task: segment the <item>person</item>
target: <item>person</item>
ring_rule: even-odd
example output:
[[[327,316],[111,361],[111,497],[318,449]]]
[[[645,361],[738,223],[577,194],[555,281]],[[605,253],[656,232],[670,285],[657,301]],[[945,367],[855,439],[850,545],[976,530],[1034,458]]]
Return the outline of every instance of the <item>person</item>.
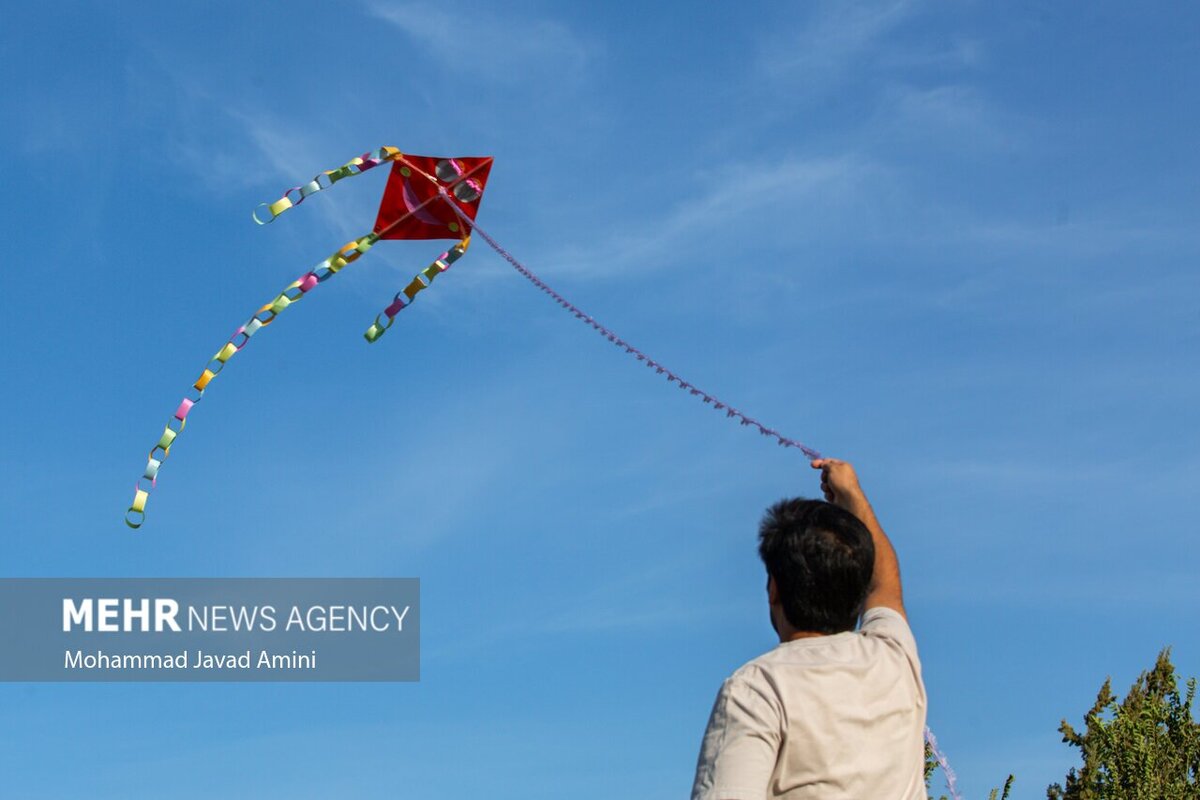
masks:
[[[759,530],[759,552],[768,573],[767,590],[771,621],[781,643],[736,670],[721,686],[704,735],[691,800],[926,800],[923,768],[926,698],[915,640],[906,619],[897,556],[866,498],[852,464],[834,459],[817,459],[811,465],[821,471],[821,488],[826,500],[784,499],[767,510]]]

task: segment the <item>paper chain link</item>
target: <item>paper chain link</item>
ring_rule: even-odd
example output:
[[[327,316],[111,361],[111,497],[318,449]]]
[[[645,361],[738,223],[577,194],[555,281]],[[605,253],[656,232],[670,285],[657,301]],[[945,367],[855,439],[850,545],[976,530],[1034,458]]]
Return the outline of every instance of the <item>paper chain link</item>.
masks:
[[[448,205],[466,222],[502,257],[522,275],[578,319],[585,322],[607,339],[651,368],[694,396],[700,397],[705,404],[711,404],[715,410],[724,410],[728,418],[737,418],[743,426],[755,427],[763,435],[775,438],[780,446],[797,448],[812,461],[822,457],[818,451],[796,440],[786,437],[695,386],[637,349],[559,294],[514,257],[447,198],[443,189],[442,195]]]
[[[135,528],[141,524],[149,491],[155,486],[158,469],[169,453],[170,446],[185,426],[187,413],[201,398],[208,383],[245,344],[253,333],[270,323],[283,308],[303,297],[306,292],[360,256],[379,239],[374,233],[348,244],[289,286],[271,303],[265,306],[233,335],[230,340],[213,358],[193,387],[193,396],[185,397],[150,456],[147,468],[135,490],[135,497],[126,517],[127,524]],[[444,188],[439,188],[442,198],[469,230],[476,229],[489,245],[521,274],[566,310],[667,379],[745,426],[755,427],[763,435],[775,438],[780,446],[797,448],[811,460],[821,458],[819,451],[777,432],[694,385],[637,349],[552,289],[478,226],[449,198]],[[311,195],[347,177],[359,174],[379,164],[403,156],[396,148],[384,147],[367,153],[334,170],[323,172],[307,184],[287,190],[281,199],[271,204],[263,203],[252,213],[256,223],[266,224]],[[392,303],[380,313],[364,334],[368,342],[375,342],[389,329],[399,311],[411,303],[418,293],[429,286],[437,275],[445,271],[466,252],[471,238],[467,236],[418,273],[408,285],[394,296]],[[259,219],[257,211],[265,206],[272,216],[266,220]],[[266,319],[258,319],[263,313],[270,314]]]
[[[610,341],[680,387],[688,390],[692,396],[699,396],[707,404],[711,403],[716,410],[725,410],[727,418],[738,418],[742,425],[756,427],[761,434],[775,438],[780,446],[797,448],[812,461],[822,457],[818,451],[796,440],[788,438],[760,423],[691,384],[648,357],[560,295],[513,256],[473,221],[466,218],[456,205],[447,199],[447,204],[461,217],[502,257],[522,275],[577,318],[585,322]],[[946,778],[949,791],[954,800],[963,800],[958,791],[955,774],[932,732],[927,726],[924,730],[924,737]]]
[[[209,384],[235,354],[241,351],[253,335],[268,325],[286,308],[302,299],[311,290],[366,253],[380,238],[380,234],[373,232],[344,245],[287,287],[273,300],[264,306],[234,332],[227,343],[213,356],[165,426],[164,432],[149,454],[146,469],[135,485],[135,495],[125,517],[126,524],[135,530],[144,522],[146,505],[150,493],[156,486],[159,471],[179,434],[184,430],[189,413],[203,397]],[[338,169],[324,172],[305,185],[289,189],[277,202],[260,204],[252,215],[257,224],[266,224],[310,195],[332,185],[343,178],[357,175],[384,162],[402,158],[400,151],[392,147],[382,147],[352,160]],[[379,315],[364,335],[369,342],[375,342],[391,325],[399,311],[411,303],[418,293],[429,286],[437,275],[445,271],[467,251],[470,239],[469,234],[419,272],[406,287],[395,295],[391,304]],[[265,206],[272,216],[267,220],[260,219],[257,212]],[[457,165],[450,161],[450,166],[457,170]]]
[[[353,159],[335,170],[324,171],[305,184],[287,189],[279,200],[272,203],[261,203],[252,212],[252,217],[257,224],[264,225],[270,223],[287,210],[298,205],[311,195],[331,186],[344,178],[356,176],[384,162],[393,160],[402,154],[397,148],[385,146],[369,152]],[[270,215],[267,219],[259,219],[259,210],[265,207]]]
[[[430,285],[435,277],[445,271],[467,251],[471,237],[467,236],[456,245],[440,255],[437,259],[417,274],[407,286],[395,295],[391,304],[380,313],[364,334],[364,338],[371,343],[377,341],[392,324],[396,315],[414,300],[415,296]]]
[[[150,452],[146,469],[136,485],[134,499],[126,514],[126,524],[132,528],[139,528],[145,518],[145,508],[150,492],[156,485],[158,473],[179,434],[184,430],[189,413],[203,397],[211,381],[221,372],[232,357],[242,350],[256,333],[269,325],[283,310],[304,298],[308,292],[366,253],[378,240],[378,235],[371,233],[346,244],[288,286],[270,302],[263,306],[245,323],[237,328],[225,345],[215,353],[167,423],[160,439]]]
[[[185,429],[188,413],[203,397],[210,382],[233,356],[244,348],[254,334],[271,323],[286,308],[302,299],[308,292],[360,257],[378,241],[378,235],[372,233],[346,244],[287,287],[234,332],[230,339],[212,358],[168,422],[158,442],[150,452],[146,469],[136,485],[134,500],[126,514],[126,524],[135,529],[143,523],[149,493],[156,485],[158,472],[178,435]],[[762,435],[774,437],[780,446],[797,448],[813,461],[822,457],[818,451],[796,440],[783,436],[683,379],[637,349],[567,300],[539,278],[461,211],[446,195],[445,189],[440,189],[443,199],[469,230],[476,230],[492,248],[521,274],[558,304],[589,325],[610,341],[690,393],[746,426],[756,427]],[[403,155],[395,147],[382,147],[354,159],[334,170],[325,171],[306,184],[288,189],[280,199],[272,203],[262,203],[251,212],[253,220],[261,225],[270,223],[287,210],[302,203],[306,198],[348,177],[352,177]],[[376,342],[392,324],[397,314],[466,252],[471,239],[469,235],[416,275],[410,284],[396,294],[391,304],[380,313],[364,335],[368,342]],[[955,800],[960,800],[954,773],[931,730],[926,726],[924,736],[947,779],[948,788]],[[260,220],[258,213],[265,206],[271,217]]]
[[[738,418],[743,426],[755,426],[761,434],[776,438],[781,446],[798,448],[808,459],[815,460],[822,457],[818,451],[798,441],[785,437],[699,389],[648,357],[564,298],[538,277],[471,220],[467,220],[454,203],[447,199],[447,203],[466,222],[470,222],[474,230],[502,257],[522,275],[577,318],[587,323],[611,342],[622,348],[682,388],[687,389],[692,396],[700,396],[706,404],[711,403],[716,410],[724,409],[728,418]],[[927,726],[924,730],[924,737],[946,778],[948,788],[953,800],[962,800],[957,787],[956,776],[932,731]]]

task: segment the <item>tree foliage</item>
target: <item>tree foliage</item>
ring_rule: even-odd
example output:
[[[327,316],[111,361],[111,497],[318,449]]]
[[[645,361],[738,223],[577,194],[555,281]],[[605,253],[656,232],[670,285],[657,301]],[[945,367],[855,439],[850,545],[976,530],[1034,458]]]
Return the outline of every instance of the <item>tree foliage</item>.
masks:
[[[939,765],[932,747],[926,741],[925,748],[925,760],[924,773],[926,789],[928,790],[933,774]],[[1009,775],[1002,789],[993,788],[989,794],[989,800],[1009,800],[1011,789],[1014,782],[1014,775]],[[946,795],[942,795],[936,800],[951,800]],[[927,800],[934,800],[931,794]]]
[[[1200,725],[1193,719],[1192,706],[1196,690],[1196,679],[1187,680],[1185,696],[1180,695],[1175,670],[1167,648],[1160,653],[1152,670],[1141,674],[1124,699],[1118,701],[1111,691],[1111,678],[1105,681],[1092,708],[1084,717],[1085,729],[1082,735],[1064,719],[1060,727],[1064,742],[1080,750],[1083,762],[1079,769],[1071,768],[1066,777],[1066,785],[1053,784],[1047,788],[1047,800],[1195,800],[1200,797]]]

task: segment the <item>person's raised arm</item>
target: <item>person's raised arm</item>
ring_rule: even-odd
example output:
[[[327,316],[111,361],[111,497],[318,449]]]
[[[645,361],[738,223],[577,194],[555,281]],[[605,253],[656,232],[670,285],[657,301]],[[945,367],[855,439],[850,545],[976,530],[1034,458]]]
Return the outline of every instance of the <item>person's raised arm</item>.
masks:
[[[898,561],[894,548],[879,523],[877,518],[860,485],[853,466],[846,462],[834,459],[819,459],[812,461],[811,467],[821,470],[821,487],[826,500],[850,512],[860,519],[871,533],[875,550],[875,559],[872,579],[863,610],[881,606],[895,610],[907,619],[903,604],[901,582]]]

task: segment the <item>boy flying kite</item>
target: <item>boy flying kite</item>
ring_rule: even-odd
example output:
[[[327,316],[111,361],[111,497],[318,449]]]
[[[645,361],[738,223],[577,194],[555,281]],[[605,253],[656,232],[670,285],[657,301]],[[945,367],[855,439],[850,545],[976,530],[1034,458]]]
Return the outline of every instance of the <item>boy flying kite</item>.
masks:
[[[865,496],[852,465],[833,459],[816,459],[811,466],[821,470],[821,487],[826,500],[783,499],[767,510],[760,527],[759,552],[768,573],[767,590],[771,620],[781,644],[733,672],[720,689],[703,740],[691,799],[697,800],[925,800],[923,735],[927,703],[916,645],[904,611],[897,556]]]

